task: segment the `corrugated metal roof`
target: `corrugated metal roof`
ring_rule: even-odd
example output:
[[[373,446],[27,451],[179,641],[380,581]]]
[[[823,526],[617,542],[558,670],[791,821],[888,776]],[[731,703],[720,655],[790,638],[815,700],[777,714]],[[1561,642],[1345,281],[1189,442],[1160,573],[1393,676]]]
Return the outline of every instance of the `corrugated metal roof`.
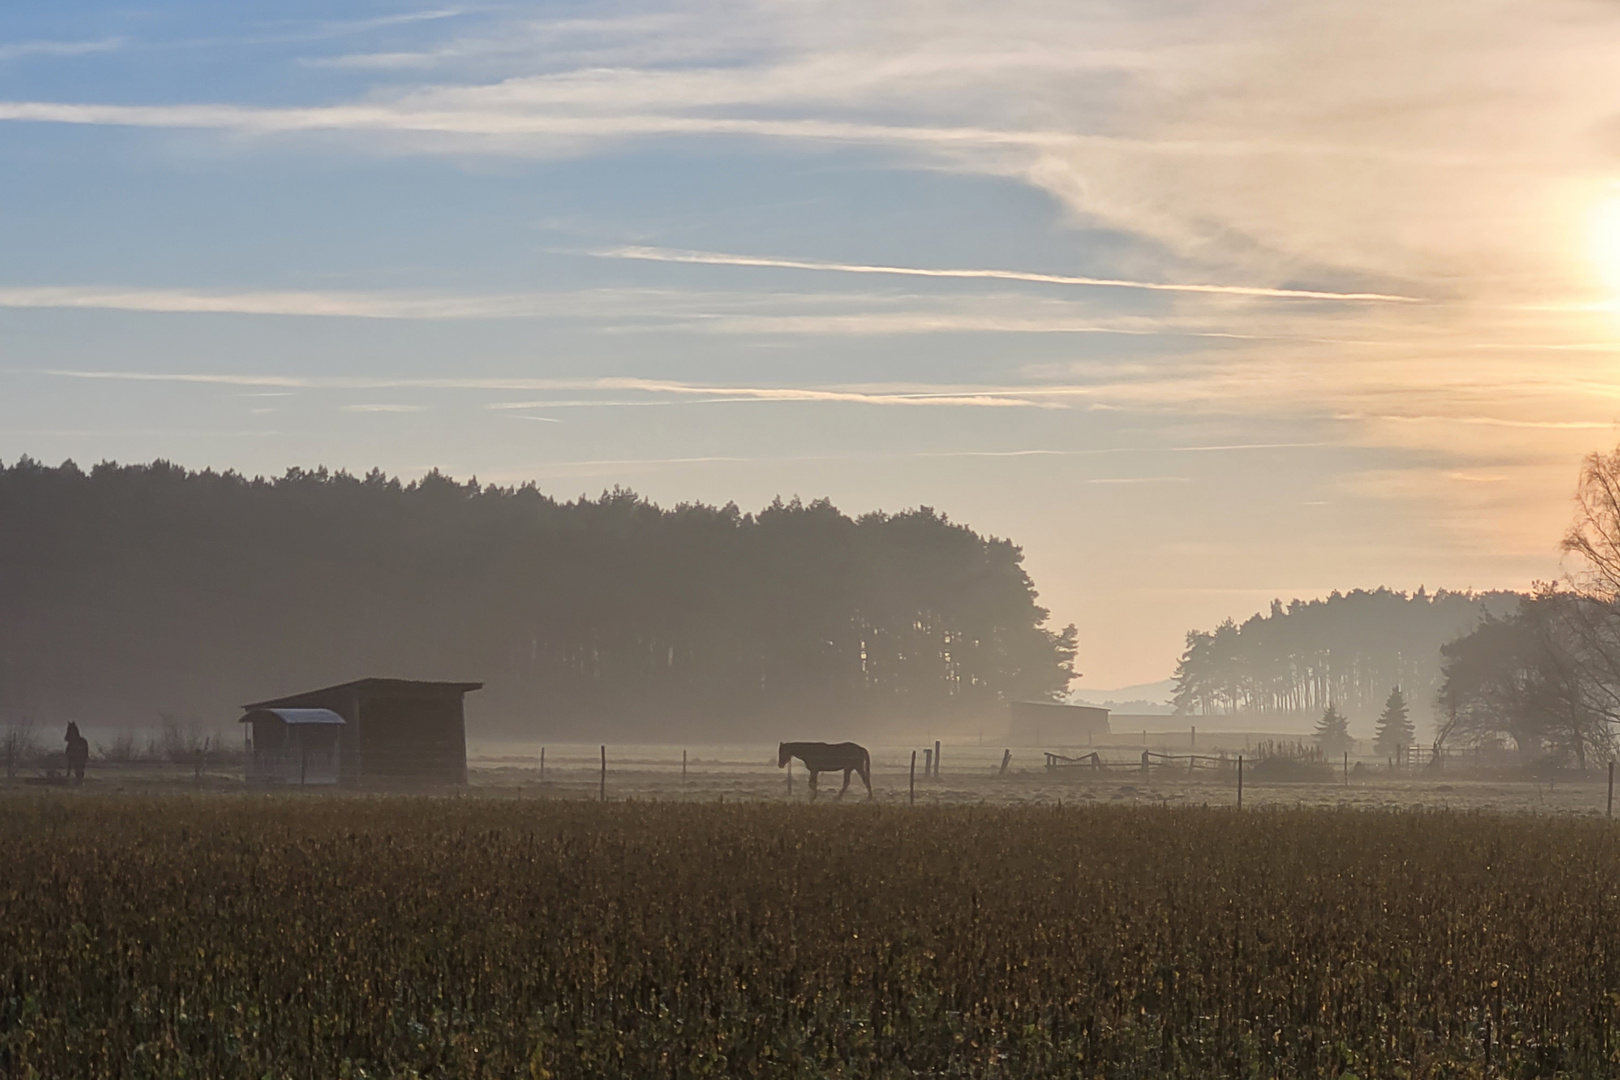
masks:
[[[276,716],[288,725],[343,725],[347,722],[337,713],[327,709],[309,708],[280,708],[278,709],[255,709],[243,716],[240,722],[249,722],[267,713]]]

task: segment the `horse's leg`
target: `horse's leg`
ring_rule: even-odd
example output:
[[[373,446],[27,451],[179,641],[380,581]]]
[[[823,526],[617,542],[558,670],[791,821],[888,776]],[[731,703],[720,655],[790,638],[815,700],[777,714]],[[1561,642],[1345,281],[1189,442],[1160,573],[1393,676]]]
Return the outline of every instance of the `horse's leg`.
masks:
[[[859,772],[868,792],[868,797],[869,801],[875,798],[870,781],[869,772],[868,768],[862,768]]]
[[[810,771],[808,785],[810,793],[810,801],[815,801],[818,795],[817,771]]]
[[[852,770],[847,768],[844,771],[844,778],[843,785],[838,794],[837,798],[841,800],[848,788],[850,783]]]

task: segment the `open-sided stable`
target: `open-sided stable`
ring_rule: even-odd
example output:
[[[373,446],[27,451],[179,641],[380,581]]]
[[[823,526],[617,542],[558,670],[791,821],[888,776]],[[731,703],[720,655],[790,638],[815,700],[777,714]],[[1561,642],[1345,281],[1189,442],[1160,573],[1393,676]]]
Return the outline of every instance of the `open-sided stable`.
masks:
[[[1014,745],[1033,746],[1082,746],[1095,738],[1110,735],[1109,710],[1105,708],[1041,702],[1016,701],[1009,703],[1009,739]]]
[[[242,721],[252,724],[247,776],[269,782],[357,784],[365,780],[435,784],[465,784],[467,780],[464,694],[483,688],[481,683],[370,678],[245,705]],[[318,755],[322,771],[330,766],[331,780],[311,780],[310,760]]]

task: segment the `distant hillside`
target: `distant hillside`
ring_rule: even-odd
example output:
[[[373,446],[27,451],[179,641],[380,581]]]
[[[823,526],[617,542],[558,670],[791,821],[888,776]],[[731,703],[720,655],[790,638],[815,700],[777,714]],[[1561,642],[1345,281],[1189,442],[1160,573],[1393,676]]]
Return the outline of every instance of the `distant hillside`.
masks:
[[[294,469],[274,481],[183,469],[167,464],[50,468],[26,459],[0,471],[0,717],[28,715],[44,722],[153,724],[160,713],[228,721],[242,702],[366,676],[483,680],[489,687],[468,701],[485,730],[538,735],[631,738],[775,737],[853,729],[923,716],[938,720],[990,713],[1003,698],[1056,698],[1072,678],[1073,631],[1050,631],[1017,546],[973,532],[928,509],[851,518],[826,502],[776,502],[757,513],[689,503],[665,510],[623,490],[561,503],[530,486],[500,489],[431,474],[417,482]]]
[[[1096,690],[1084,687],[1071,693],[1073,703],[1095,705],[1109,708],[1115,712],[1142,715],[1167,715],[1175,712],[1172,700],[1175,689],[1174,680],[1168,679],[1155,682],[1131,685],[1111,690]]]

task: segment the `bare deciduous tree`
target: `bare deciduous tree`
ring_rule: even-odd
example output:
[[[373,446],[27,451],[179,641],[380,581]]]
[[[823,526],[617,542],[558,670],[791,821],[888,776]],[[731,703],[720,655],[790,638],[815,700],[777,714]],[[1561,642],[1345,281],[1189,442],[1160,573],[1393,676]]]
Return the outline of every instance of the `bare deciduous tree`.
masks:
[[[14,777],[18,766],[26,763],[39,753],[37,722],[30,712],[14,712],[8,716],[0,733],[0,753],[5,759],[8,779]]]
[[[1577,559],[1576,569],[1569,575],[1572,583],[1582,594],[1613,603],[1620,598],[1620,448],[1607,454],[1593,453],[1584,459],[1576,494],[1576,515],[1561,544],[1561,550]]]

